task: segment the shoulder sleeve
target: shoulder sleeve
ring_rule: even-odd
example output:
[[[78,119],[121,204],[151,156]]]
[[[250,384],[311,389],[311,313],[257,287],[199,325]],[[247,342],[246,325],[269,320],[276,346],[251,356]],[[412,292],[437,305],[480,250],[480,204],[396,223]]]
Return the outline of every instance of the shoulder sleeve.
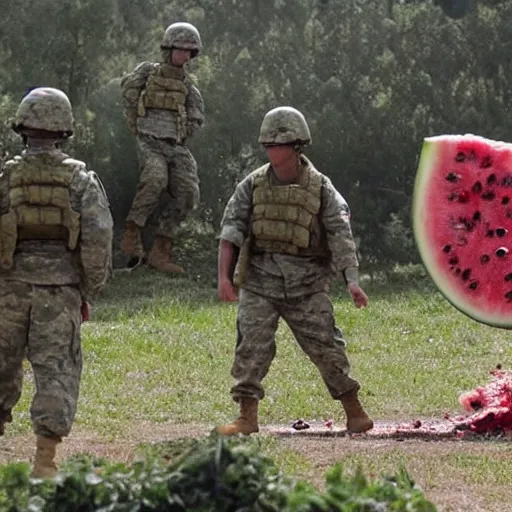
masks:
[[[219,237],[221,239],[226,240],[239,247],[243,245],[245,239],[248,235],[251,220],[252,206],[252,191],[255,172],[253,172],[238,184],[233,194],[226,205],[221,223],[221,231]]]
[[[97,174],[91,171],[81,171],[81,178],[83,191],[80,202],[80,258],[82,270],[80,287],[84,300],[91,302],[106,283],[112,272],[112,252],[113,222],[106,193]]]
[[[122,78],[121,85],[122,94],[125,108],[136,108],[139,95],[142,90],[145,86],[148,77],[150,73],[154,68],[154,63],[148,62],[142,62],[130,73]]]
[[[195,132],[201,128],[204,124],[205,119],[204,114],[204,102],[201,94],[198,88],[192,84],[189,84],[189,93],[186,100],[187,118],[187,133],[188,137],[193,136]]]
[[[324,176],[322,190],[322,208],[321,219],[325,230],[328,246],[332,256],[332,263],[336,273],[340,273],[349,267],[358,267],[357,255],[355,242],[352,233],[350,221],[350,212],[348,204],[342,196],[336,189],[328,178]]]

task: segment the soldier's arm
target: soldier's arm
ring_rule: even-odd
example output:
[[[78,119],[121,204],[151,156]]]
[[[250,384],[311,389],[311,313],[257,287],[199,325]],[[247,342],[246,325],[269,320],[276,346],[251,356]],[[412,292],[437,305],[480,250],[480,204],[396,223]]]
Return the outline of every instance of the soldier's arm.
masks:
[[[236,259],[240,249],[243,245],[248,235],[252,205],[251,203],[252,189],[252,177],[248,176],[242,182],[238,184],[233,194],[229,200],[226,206],[221,223],[218,262],[218,269],[219,281],[226,279],[232,280]]]
[[[107,198],[102,185],[94,172],[87,173],[88,182],[81,197],[81,221],[80,244],[80,254],[82,273],[80,286],[83,300],[90,303],[107,282],[112,272],[112,250],[113,222]]]
[[[353,283],[357,284],[358,278],[358,263],[356,249],[356,245],[352,233],[350,222],[350,211],[347,203],[340,193],[335,189],[330,180],[326,178],[322,188],[322,222],[325,230],[328,246],[331,253],[331,263],[336,274],[342,274],[347,285]]]
[[[221,223],[221,231],[219,237],[222,240],[226,240],[240,248],[243,244],[245,239],[248,235],[252,206],[252,190],[253,178],[250,174],[242,181],[237,186],[233,194],[226,205]]]
[[[187,137],[193,136],[204,124],[204,102],[201,93],[193,84],[189,83],[188,85],[189,89],[189,93],[186,99],[187,121]]]
[[[124,113],[128,124],[132,132],[136,132],[137,108],[138,102],[141,92],[144,88],[150,72],[153,68],[154,64],[150,62],[143,62],[121,80],[121,85],[123,101]]]

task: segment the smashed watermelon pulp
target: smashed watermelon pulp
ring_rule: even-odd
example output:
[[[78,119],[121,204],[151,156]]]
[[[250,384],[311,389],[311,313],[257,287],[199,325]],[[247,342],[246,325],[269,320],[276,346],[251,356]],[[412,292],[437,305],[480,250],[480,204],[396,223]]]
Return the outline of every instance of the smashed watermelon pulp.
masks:
[[[413,222],[415,238],[422,260],[434,282],[446,298],[461,311],[477,321],[504,328],[512,328],[512,144],[498,142],[472,135],[444,135],[425,139],[420,156],[413,197]]]

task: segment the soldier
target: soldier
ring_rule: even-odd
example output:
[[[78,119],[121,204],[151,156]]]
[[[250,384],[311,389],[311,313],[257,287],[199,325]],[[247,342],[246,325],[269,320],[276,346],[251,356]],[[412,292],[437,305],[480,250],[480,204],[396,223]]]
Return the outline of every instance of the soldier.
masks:
[[[222,435],[258,433],[258,403],[264,396],[262,382],[276,353],[275,334],[280,316],[286,321],[300,346],[318,368],[332,398],[341,401],[346,414],[348,431],[354,434],[372,429],[373,423],[361,406],[358,397],[359,383],[349,376],[349,363],[345,351],[346,342],[336,325],[331,302],[327,294],[329,283],[336,274],[342,274],[356,307],[365,307],[369,300],[358,284],[358,264],[355,245],[350,226],[348,205],[326,176],[320,173],[302,153],[302,148],[311,142],[310,132],[303,114],[290,107],[280,107],[267,112],[260,127],[259,142],[264,146],[269,162],[248,175],[236,188],[226,207],[222,221],[219,249],[218,292],[221,301],[237,301],[235,286],[239,287],[236,352],[232,372],[235,382],[231,394],[240,407],[240,416],[233,423],[217,428]],[[235,257],[240,250],[233,282],[231,274]]]
[[[161,46],[161,63],[143,62],[122,80],[125,115],[130,129],[137,138],[140,163],[142,170],[134,200],[126,221],[125,233],[121,245],[122,251],[133,260],[139,260],[145,256],[141,233],[149,218],[159,205],[161,198],[168,194],[160,215],[153,245],[147,259],[149,265],[160,271],[172,273],[185,270],[171,261],[172,238],[174,230],[186,217],[199,200],[199,184],[196,161],[186,145],[187,140],[204,124],[204,107],[201,94],[187,76],[184,66],[189,60],[197,56],[201,49],[200,34],[192,24],[179,22],[172,24],[166,29]]]
[[[35,392],[30,411],[36,439],[36,452],[32,476],[42,478],[53,477],[58,469],[54,461],[57,444],[70,432],[76,411],[82,367],[80,332],[81,322],[88,319],[89,305],[110,276],[112,256],[111,248],[113,224],[106,195],[96,174],[88,170],[83,162],[70,158],[58,148],[73,132],[73,115],[69,100],[62,91],[51,88],[36,88],[27,94],[20,103],[12,128],[23,137],[26,147],[21,155],[6,162],[0,176],[0,435],[4,434],[5,424],[12,421],[11,411],[21,396],[23,373],[22,362],[26,355],[32,367],[35,381]]]

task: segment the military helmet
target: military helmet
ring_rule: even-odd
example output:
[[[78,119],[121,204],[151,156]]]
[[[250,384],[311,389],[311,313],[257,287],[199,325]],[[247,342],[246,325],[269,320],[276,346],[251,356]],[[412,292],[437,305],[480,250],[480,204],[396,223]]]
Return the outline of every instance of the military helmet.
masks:
[[[170,25],[166,30],[164,34],[163,39],[160,45],[162,49],[168,49],[177,48],[191,51],[193,58],[201,51],[202,45],[200,35],[195,26],[189,23],[183,22],[178,22]]]
[[[275,108],[266,113],[262,122],[259,135],[258,142],[263,145],[280,144],[295,144],[306,145],[311,143],[311,134],[307,123],[302,113],[292,107],[285,106]]]
[[[65,93],[58,89],[47,87],[39,87],[31,90],[22,100],[17,110],[13,124],[13,129],[18,133],[26,129],[42,130],[52,132],[62,132],[65,138],[73,134],[73,122],[74,122],[71,104]]]

